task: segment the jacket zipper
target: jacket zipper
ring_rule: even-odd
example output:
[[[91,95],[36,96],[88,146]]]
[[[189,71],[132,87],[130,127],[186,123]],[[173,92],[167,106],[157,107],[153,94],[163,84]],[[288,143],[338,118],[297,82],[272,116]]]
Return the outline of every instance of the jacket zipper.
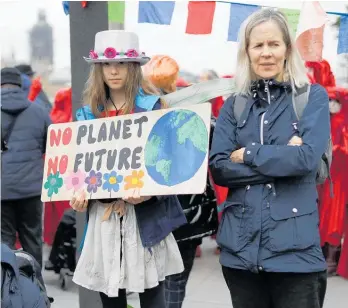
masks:
[[[266,112],[264,112],[261,117],[260,134],[260,143],[263,144],[264,144],[264,125],[264,120]],[[265,80],[265,91],[267,94],[267,99],[269,106],[271,103],[269,90],[268,83],[270,81],[266,80]]]

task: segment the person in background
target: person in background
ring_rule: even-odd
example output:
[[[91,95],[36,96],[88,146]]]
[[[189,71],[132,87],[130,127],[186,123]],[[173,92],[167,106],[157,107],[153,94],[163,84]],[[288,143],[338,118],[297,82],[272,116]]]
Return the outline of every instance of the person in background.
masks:
[[[348,89],[344,88],[335,88],[336,99],[341,105],[340,111],[337,115],[338,118],[341,118],[342,128],[341,142],[334,147],[334,153],[341,152],[340,155],[346,158],[342,160],[341,169],[346,170],[344,166],[348,166]],[[345,176],[342,180],[343,182],[342,189],[346,192],[345,197],[345,209],[343,209],[343,229],[341,242],[344,241],[341,245],[341,251],[337,268],[337,274],[346,279],[348,279],[348,175],[345,171]],[[330,95],[330,89],[329,91],[329,97]]]
[[[199,82],[210,81],[208,80],[218,79],[219,77],[216,71],[215,71],[211,69],[206,69],[202,71],[199,77]]]
[[[308,70],[308,74],[310,75],[310,79],[312,83],[317,83],[321,85],[326,88],[329,87],[335,87],[336,83],[335,78],[331,70],[330,64],[325,60],[320,61],[322,62],[315,62],[307,61],[305,64]]]
[[[286,16],[280,11],[270,8],[265,8],[256,11],[245,20],[240,30],[237,58],[236,92],[225,103],[221,110],[215,129],[209,163],[214,180],[220,185],[228,187],[229,191],[216,241],[221,248],[220,260],[224,277],[230,292],[233,308],[283,308],[287,307],[316,308],[323,307],[327,282],[326,263],[320,245],[316,182],[318,167],[329,143],[330,131],[329,99],[326,91],[320,84],[309,86],[306,69],[297,50]],[[310,90],[303,113],[298,121],[291,96],[305,94]]]
[[[30,93],[32,86],[42,82],[37,78],[35,78],[35,72],[33,71],[31,66],[27,64],[21,64],[16,66],[17,69],[21,72],[22,76],[22,85],[23,89],[27,94],[28,97]],[[51,111],[52,107],[52,105],[49,100],[41,85],[41,90],[36,97],[33,102],[38,104],[42,107],[49,112]]]
[[[215,193],[216,193],[217,203],[219,210],[218,216],[220,221],[222,216],[222,212],[221,207],[226,199],[228,191],[225,187],[220,186],[213,182]],[[211,99],[210,101],[212,105],[212,113],[215,118],[218,118],[221,109],[224,103],[225,99],[221,96]],[[203,70],[199,78],[199,82],[207,81],[219,78],[218,74],[213,70],[205,69],[207,70]],[[199,247],[198,245],[196,253],[196,257],[201,257],[202,253],[200,245]],[[216,247],[215,252],[216,256],[220,254],[220,248]],[[231,78],[230,74],[222,77],[225,78]],[[211,237],[215,240],[216,236]]]
[[[1,232],[2,242],[6,243],[13,250],[16,239],[16,232],[18,232],[20,242],[24,250],[33,256],[42,267],[42,210],[41,195],[44,161],[43,156],[46,146],[47,129],[51,122],[47,112],[37,105],[32,103],[27,99],[27,95],[22,88],[22,81],[20,72],[14,68],[3,68],[1,72],[1,133],[2,137],[1,174]]]
[[[56,201],[54,202],[46,202],[44,206],[44,242],[51,246],[57,230],[59,223],[62,218],[65,211],[70,208],[69,201]],[[55,96],[53,107],[50,113],[51,120],[55,124],[71,122],[72,120],[72,92],[71,88],[65,88],[58,91]],[[49,267],[51,265],[46,265]]]
[[[65,123],[73,121],[72,116],[72,90],[70,86],[69,88],[65,88],[58,91],[56,94],[54,101],[53,107],[50,113],[50,116],[54,124]]]
[[[217,207],[215,194],[210,176],[208,175],[207,180],[207,184],[205,193],[200,195],[179,195],[178,198],[183,209],[188,223],[182,226],[173,232],[175,238],[177,242],[183,261],[185,269],[182,273],[180,273],[166,277],[165,286],[165,290],[166,308],[181,308],[184,301],[187,283],[193,266],[197,247],[202,244],[202,239],[216,233],[218,226]],[[182,78],[178,78],[179,66],[175,60],[168,56],[163,55],[153,56],[151,61],[144,67],[145,76],[164,94],[171,93],[191,85]],[[216,118],[212,117],[210,145]]]
[[[329,275],[336,275],[338,263],[343,264],[348,268],[348,263],[345,252],[340,258],[340,249],[342,241],[348,221],[347,217],[348,213],[347,209],[348,203],[348,174],[345,167],[348,166],[348,90],[336,87],[335,78],[331,70],[330,64],[325,59],[321,62],[306,62],[306,67],[312,70],[310,72],[313,78],[313,83],[321,84],[325,88],[328,93],[330,101],[330,112],[331,134],[333,145],[333,156],[331,168],[331,174],[333,189],[333,196],[330,192],[330,187],[331,183],[328,181],[318,187],[319,197],[320,230],[321,240],[321,244],[324,249]],[[345,267],[341,265],[340,268]]]

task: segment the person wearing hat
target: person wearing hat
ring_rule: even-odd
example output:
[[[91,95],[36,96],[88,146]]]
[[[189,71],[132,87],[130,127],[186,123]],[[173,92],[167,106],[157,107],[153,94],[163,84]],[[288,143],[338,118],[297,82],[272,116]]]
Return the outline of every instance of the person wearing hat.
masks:
[[[16,68],[21,72],[22,82],[22,87],[27,94],[28,95],[29,95],[32,85],[33,87],[34,81],[41,84],[40,78],[35,78],[35,73],[30,65],[26,64],[21,64],[14,67]],[[38,104],[46,110],[51,113],[52,105],[47,96],[45,92],[41,89],[36,97],[33,102]],[[42,89],[42,84],[41,87]]]
[[[2,164],[1,183],[1,232],[2,242],[6,243],[10,248],[14,249],[17,232],[23,249],[29,253],[42,265],[42,204],[40,198],[41,194],[43,171],[43,154],[45,154],[47,130],[51,122],[47,112],[37,105],[30,102],[22,87],[21,73],[16,68],[3,68],[1,72],[1,127],[2,151],[1,160]]]
[[[135,196],[131,198],[117,199],[87,200],[85,194],[77,194],[70,202],[73,209],[77,211],[87,211],[88,222],[81,255],[75,270],[73,281],[83,287],[100,292],[103,308],[127,307],[126,291],[139,293],[142,308],[165,308],[164,289],[164,281],[166,276],[182,272],[184,268],[178,247],[172,234],[173,230],[186,223],[186,219],[176,196],[149,197]],[[151,59],[139,50],[138,36],[134,33],[116,30],[97,32],[95,39],[95,48],[85,60],[92,65],[84,94],[84,106],[76,112],[76,120],[89,120],[161,109],[164,105],[160,98],[156,89],[150,82],[143,78],[141,67]]]

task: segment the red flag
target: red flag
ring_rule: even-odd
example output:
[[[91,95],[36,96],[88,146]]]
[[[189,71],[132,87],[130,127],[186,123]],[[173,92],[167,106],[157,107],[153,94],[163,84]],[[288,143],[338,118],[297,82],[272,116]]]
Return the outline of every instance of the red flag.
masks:
[[[188,16],[186,29],[186,33],[191,34],[210,34],[212,31],[212,25],[216,6],[216,2],[210,1],[190,1],[188,5]]]
[[[324,34],[324,30],[327,19],[327,14],[318,1],[303,2],[298,27],[297,26],[296,43],[297,47],[301,55],[303,60],[308,61],[314,61],[314,62],[322,60],[323,42]]]
[[[82,8],[86,8],[87,6],[87,1],[81,1]]]
[[[32,102],[34,102],[37,96],[38,96],[42,89],[42,85],[39,77],[32,81],[28,95],[28,100]]]

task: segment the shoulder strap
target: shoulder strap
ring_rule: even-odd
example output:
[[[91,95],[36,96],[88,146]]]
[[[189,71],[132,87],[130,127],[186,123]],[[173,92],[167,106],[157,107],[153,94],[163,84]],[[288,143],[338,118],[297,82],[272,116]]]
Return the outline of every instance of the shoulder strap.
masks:
[[[5,135],[1,126],[1,135],[2,141],[1,150],[3,151],[7,150],[7,146],[10,136],[12,132],[17,119],[20,113],[15,116],[12,116],[12,121],[11,121],[6,133]]]
[[[237,122],[239,122],[240,119],[245,108],[247,101],[247,97],[239,95],[238,94],[235,98],[235,101],[233,106],[233,110],[234,116]]]
[[[299,121],[302,116],[304,111],[304,110],[308,102],[310,90],[310,84],[308,84],[299,89],[298,89],[296,94],[293,92],[292,96],[292,100],[293,106],[296,116]]]

